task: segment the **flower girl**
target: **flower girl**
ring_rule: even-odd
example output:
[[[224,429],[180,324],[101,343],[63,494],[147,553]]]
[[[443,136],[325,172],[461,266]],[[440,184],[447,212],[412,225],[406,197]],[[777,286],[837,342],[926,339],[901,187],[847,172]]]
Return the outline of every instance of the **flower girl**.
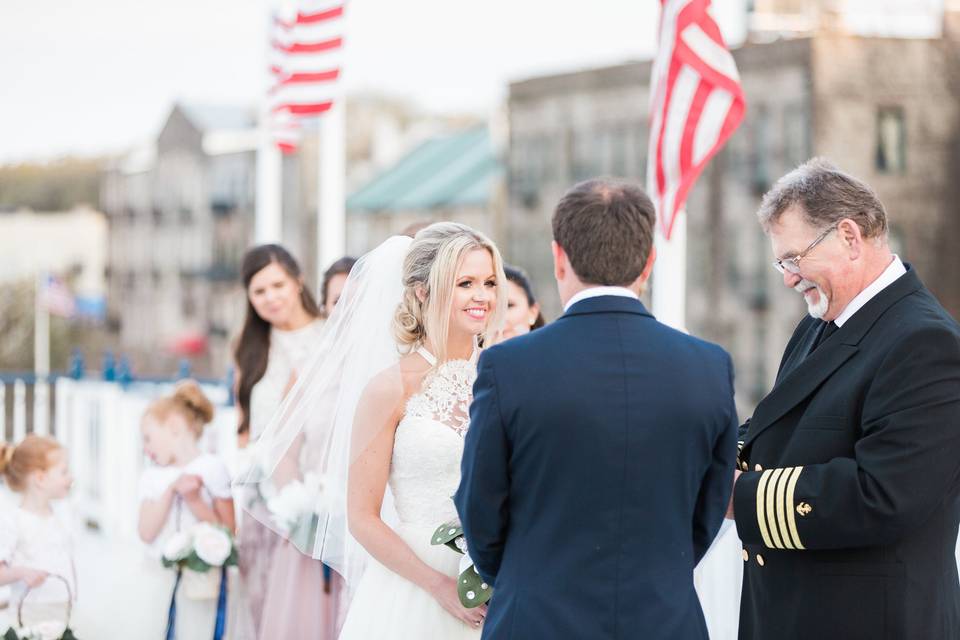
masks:
[[[78,590],[73,555],[73,542],[69,522],[53,503],[67,497],[72,483],[66,452],[57,441],[47,437],[29,435],[17,446],[0,443],[0,472],[4,477],[7,487],[19,496],[19,506],[4,509],[0,521],[0,585],[11,585],[12,595],[10,611],[15,612],[23,601],[24,622],[66,622],[69,610]],[[8,626],[0,622],[0,634]],[[13,612],[11,622],[17,618]]]
[[[205,426],[213,417],[213,406],[194,381],[185,381],[178,385],[171,396],[158,399],[147,408],[141,424],[144,452],[154,464],[143,472],[140,481],[139,535],[148,546],[148,571],[144,573],[152,578],[148,627],[145,619],[143,639],[209,640],[213,638],[219,615],[224,616],[218,594],[220,573],[213,570],[192,577],[205,576],[217,582],[211,592],[200,595],[186,583],[187,571],[182,584],[175,570],[163,567],[161,559],[179,551],[166,549],[171,545],[182,545],[183,534],[196,530],[199,523],[206,523],[226,529],[232,536],[235,527],[234,510],[227,467],[218,457],[200,452],[198,442]],[[167,632],[168,622],[174,634]]]

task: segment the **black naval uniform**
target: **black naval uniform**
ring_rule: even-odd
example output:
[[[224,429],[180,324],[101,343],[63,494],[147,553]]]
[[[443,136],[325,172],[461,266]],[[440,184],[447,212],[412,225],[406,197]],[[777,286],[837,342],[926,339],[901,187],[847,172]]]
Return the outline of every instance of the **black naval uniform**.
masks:
[[[960,328],[907,265],[907,272],[872,298],[839,328],[807,316],[797,327],[785,351],[775,387],[741,428],[740,477],[734,491],[736,522],[744,547],[744,578],[740,626],[741,640],[915,640],[960,640],[960,589],[955,551],[960,510]]]

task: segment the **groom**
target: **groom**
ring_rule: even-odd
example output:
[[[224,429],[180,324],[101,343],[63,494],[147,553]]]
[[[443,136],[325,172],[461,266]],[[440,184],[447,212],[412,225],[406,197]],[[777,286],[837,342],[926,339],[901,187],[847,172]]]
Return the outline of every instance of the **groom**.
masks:
[[[693,571],[720,527],[732,486],[737,424],[730,358],[722,349],[660,324],[638,299],[653,268],[655,212],[651,201],[639,187],[629,183],[593,179],[571,188],[558,204],[553,219],[555,277],[566,312],[554,324],[488,349],[481,357],[462,465],[462,480],[455,498],[473,560],[482,578],[495,587],[482,635],[486,639],[707,639],[707,631],[693,582]]]

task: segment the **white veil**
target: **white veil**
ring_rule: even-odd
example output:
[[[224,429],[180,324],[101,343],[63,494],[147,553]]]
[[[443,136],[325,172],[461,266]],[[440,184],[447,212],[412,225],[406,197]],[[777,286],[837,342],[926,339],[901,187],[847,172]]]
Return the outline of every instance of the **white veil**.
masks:
[[[400,352],[392,330],[393,318],[402,298],[402,267],[411,239],[405,236],[394,236],[361,258],[351,270],[335,310],[324,326],[313,354],[279,409],[253,447],[256,465],[238,478],[235,484],[254,487],[266,498],[277,495],[285,486],[311,472],[321,476],[320,490],[306,493],[307,499],[313,502],[308,530],[301,528],[296,536],[272,519],[265,522],[263,512],[245,507],[248,514],[292,541],[305,553],[323,561],[353,586],[363,569],[366,553],[348,531],[346,496],[354,415],[362,392],[371,378],[399,360]],[[389,488],[384,499],[383,518],[389,525],[395,518]]]

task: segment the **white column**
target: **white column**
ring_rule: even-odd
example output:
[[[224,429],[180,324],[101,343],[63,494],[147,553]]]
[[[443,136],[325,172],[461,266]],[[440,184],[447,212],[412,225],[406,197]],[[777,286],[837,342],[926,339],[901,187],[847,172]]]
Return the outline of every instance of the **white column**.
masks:
[[[258,147],[256,161],[256,202],[254,240],[254,244],[277,243],[282,240],[282,161],[281,152],[274,142],[271,134],[268,114],[265,109],[261,115]]]
[[[0,440],[6,439],[6,384],[0,381]]]
[[[659,321],[679,330],[686,331],[685,316],[686,274],[686,229],[687,217],[685,211],[680,211],[675,222],[671,239],[667,241],[662,235],[658,223],[655,241],[657,257],[653,273],[652,301],[654,314]]]
[[[13,442],[17,444],[21,442],[26,436],[27,431],[26,418],[26,385],[22,379],[17,379],[14,384],[13,426]]]
[[[337,99],[330,110],[320,117],[319,161],[317,239],[317,287],[322,281],[323,272],[331,263],[345,254],[345,108],[342,99]]]
[[[34,364],[34,372],[38,378],[46,378],[50,369],[50,327],[49,312],[43,302],[44,281],[46,277],[45,273],[39,271],[36,275],[35,292]]]

